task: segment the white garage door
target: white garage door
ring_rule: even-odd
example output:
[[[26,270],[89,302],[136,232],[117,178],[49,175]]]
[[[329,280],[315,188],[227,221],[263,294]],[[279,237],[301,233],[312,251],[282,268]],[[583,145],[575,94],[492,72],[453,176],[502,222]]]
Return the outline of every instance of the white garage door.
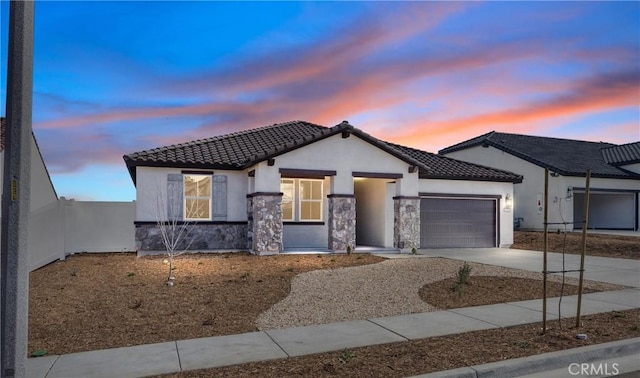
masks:
[[[496,205],[496,199],[438,198],[421,198],[421,248],[490,247],[495,247],[497,238]]]

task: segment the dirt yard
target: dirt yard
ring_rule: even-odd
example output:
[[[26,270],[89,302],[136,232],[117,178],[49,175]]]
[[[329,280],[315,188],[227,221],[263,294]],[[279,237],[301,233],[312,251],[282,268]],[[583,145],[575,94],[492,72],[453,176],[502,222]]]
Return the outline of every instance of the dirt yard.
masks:
[[[178,256],[176,260],[176,285],[170,288],[165,285],[168,269],[162,257],[137,258],[134,254],[115,253],[111,254],[78,254],[30,273],[29,353],[46,350],[49,355],[201,337],[225,335],[255,331],[257,316],[288,295],[292,278],[297,274],[314,270],[373,264],[384,259],[366,254],[344,255],[285,255],[265,257],[252,256],[245,253]],[[640,336],[638,329],[638,311],[586,317],[580,332],[590,333],[588,342],[578,342],[568,333],[549,333],[543,337],[538,334],[539,326],[535,325],[477,332],[466,335],[363,348],[352,351],[357,356],[339,363],[340,353],[329,353],[261,364],[251,364],[215,370],[213,374],[224,376],[250,375],[261,376],[315,375],[388,376],[413,374],[405,366],[413,365],[422,372],[432,371],[595,343]],[[463,294],[452,293],[452,278],[424,286],[418,294],[428,303],[440,308],[449,308],[541,298],[540,282],[536,280],[493,277],[472,277]],[[618,243],[617,238],[596,237],[590,242],[594,250],[606,250],[605,246]],[[616,249],[623,256],[635,255],[636,246],[622,239],[628,250]],[[573,294],[576,288],[566,284],[565,295]],[[557,295],[558,285],[552,284],[549,296]],[[183,376],[206,376],[210,373],[190,373]]]
[[[616,257],[634,259],[640,259],[640,237],[593,234],[588,234],[586,255],[609,257]],[[575,254],[580,254],[582,250],[582,234],[579,232],[571,232],[566,234],[566,244],[565,242],[565,233],[548,233],[548,251],[553,252],[562,252],[564,248],[566,253]],[[516,249],[543,251],[544,242],[543,240],[544,232],[534,232],[516,231],[514,234],[514,243],[511,248]]]

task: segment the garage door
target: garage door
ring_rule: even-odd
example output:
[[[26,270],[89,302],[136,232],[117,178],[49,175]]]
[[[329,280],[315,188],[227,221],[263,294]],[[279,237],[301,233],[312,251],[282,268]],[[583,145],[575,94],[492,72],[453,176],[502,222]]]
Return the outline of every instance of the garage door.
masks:
[[[421,248],[490,247],[496,247],[496,199],[428,198],[422,198],[421,203]]]
[[[635,193],[613,192],[609,193],[604,192],[591,192],[589,202],[589,218],[588,229],[605,229],[634,230],[636,223],[636,211],[637,207],[635,197]],[[575,193],[573,201],[574,211],[574,222],[581,222],[583,219],[584,193]],[[577,229],[582,229],[582,223],[578,223],[573,226]]]

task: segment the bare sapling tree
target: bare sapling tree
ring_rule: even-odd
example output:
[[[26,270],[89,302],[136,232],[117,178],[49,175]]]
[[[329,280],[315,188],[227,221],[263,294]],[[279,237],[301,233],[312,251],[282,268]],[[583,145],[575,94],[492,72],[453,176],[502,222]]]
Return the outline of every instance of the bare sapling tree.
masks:
[[[182,181],[177,182],[173,185],[167,185],[167,189],[166,196],[163,195],[162,190],[157,190],[156,211],[156,223],[162,243],[168,256],[167,260],[169,269],[167,280],[167,286],[173,287],[175,278],[173,274],[174,266],[174,258],[188,251],[193,241],[189,233],[191,226],[198,222],[192,220],[197,211],[197,203],[193,201],[184,201],[182,194]],[[185,210],[183,213],[183,206]]]

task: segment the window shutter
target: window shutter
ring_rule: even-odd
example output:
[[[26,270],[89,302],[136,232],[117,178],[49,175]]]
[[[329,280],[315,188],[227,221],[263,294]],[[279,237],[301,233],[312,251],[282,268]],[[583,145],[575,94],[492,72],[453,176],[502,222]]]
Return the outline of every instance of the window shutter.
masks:
[[[213,175],[212,200],[212,221],[227,221],[227,175]]]
[[[183,220],[183,178],[182,174],[168,174],[167,183],[167,214],[169,220]]]

